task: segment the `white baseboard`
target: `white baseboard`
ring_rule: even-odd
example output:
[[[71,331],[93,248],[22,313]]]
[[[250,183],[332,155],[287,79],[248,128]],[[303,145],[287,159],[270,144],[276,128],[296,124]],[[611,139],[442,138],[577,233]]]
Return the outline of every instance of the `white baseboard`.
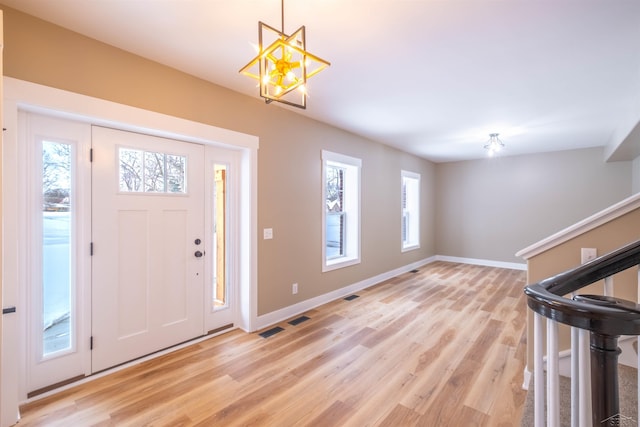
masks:
[[[436,261],[436,255],[387,272],[341,288],[336,290],[266,314],[257,317],[256,326],[255,330],[259,330],[275,324],[337,299],[347,296],[356,292],[397,276],[429,263]]]
[[[435,257],[437,261],[445,261],[450,262],[467,264],[478,265],[501,268],[520,270],[527,271],[527,263],[517,263],[505,262],[490,260],[479,259],[458,257],[447,256],[441,255],[436,255]]]

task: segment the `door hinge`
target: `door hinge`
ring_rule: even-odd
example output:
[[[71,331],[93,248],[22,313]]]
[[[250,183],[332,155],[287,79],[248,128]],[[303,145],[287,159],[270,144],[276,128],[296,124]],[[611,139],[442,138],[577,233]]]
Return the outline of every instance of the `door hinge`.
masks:
[[[93,148],[90,149],[90,154],[89,158],[90,162],[93,162]]]
[[[93,341],[93,336],[91,336],[90,339],[90,350],[93,350],[93,345],[94,339]]]
[[[93,242],[90,242],[90,256],[93,256]]]

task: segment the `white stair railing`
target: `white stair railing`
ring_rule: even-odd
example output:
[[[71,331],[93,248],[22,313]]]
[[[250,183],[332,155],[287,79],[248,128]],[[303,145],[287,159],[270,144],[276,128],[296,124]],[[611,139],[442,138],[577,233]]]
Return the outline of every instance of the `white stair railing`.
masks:
[[[558,323],[535,313],[534,318],[534,417],[535,427],[553,427],[560,426],[559,363],[558,340]],[[571,427],[591,427],[591,393],[589,343],[589,331],[572,328],[571,339]],[[546,346],[548,352],[544,354],[544,325],[545,321],[547,333]],[[537,384],[545,384],[546,388],[535,386]],[[545,379],[545,365],[546,367],[546,382]],[[545,407],[546,409],[546,424],[545,421]]]

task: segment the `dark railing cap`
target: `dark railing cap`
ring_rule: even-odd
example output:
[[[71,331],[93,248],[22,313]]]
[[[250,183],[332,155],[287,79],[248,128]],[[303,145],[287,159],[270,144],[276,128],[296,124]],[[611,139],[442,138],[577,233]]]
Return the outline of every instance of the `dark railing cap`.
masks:
[[[565,295],[573,294],[588,285],[640,264],[640,241],[636,241],[608,254],[604,255],[573,269],[525,287],[524,291],[528,298],[527,304],[533,311],[559,322],[605,335],[640,335],[640,310],[635,303],[614,298],[609,299],[598,296],[578,296],[574,299],[566,298]]]

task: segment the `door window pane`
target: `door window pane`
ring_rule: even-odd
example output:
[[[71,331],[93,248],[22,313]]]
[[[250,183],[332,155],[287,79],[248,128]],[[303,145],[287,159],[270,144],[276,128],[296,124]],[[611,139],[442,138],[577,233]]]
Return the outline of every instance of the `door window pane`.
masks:
[[[43,356],[60,351],[70,349],[72,345],[71,329],[73,312],[72,271],[71,241],[72,229],[72,217],[71,200],[72,194],[71,155],[71,144],[43,141],[42,146],[42,188],[43,192],[42,235],[42,284]]]
[[[144,152],[144,179],[145,185],[144,192],[165,192],[165,172],[164,155],[161,153]]]
[[[119,163],[120,167],[119,178],[119,187],[121,192],[137,192],[141,191],[143,171],[142,173],[143,151],[121,148],[119,149]]]
[[[119,191],[124,192],[171,193],[186,193],[186,157],[157,152],[143,151],[120,147],[119,152]]]

